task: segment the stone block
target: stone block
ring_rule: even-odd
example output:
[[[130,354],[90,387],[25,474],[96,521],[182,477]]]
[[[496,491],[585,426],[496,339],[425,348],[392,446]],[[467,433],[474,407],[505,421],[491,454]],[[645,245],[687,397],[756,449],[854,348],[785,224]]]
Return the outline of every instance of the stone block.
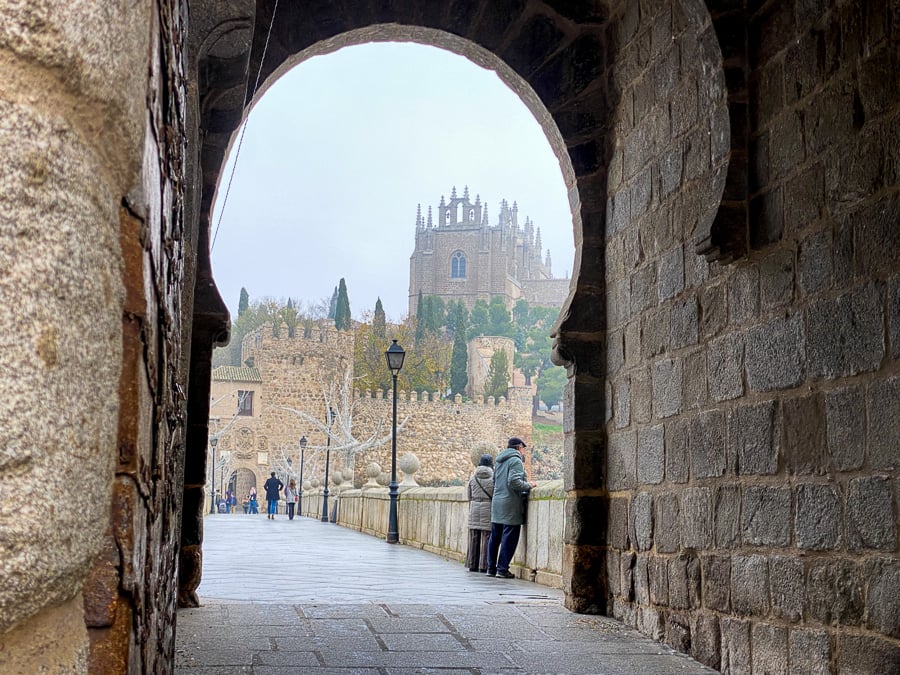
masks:
[[[719,334],[723,329],[727,322],[726,283],[719,283],[715,285],[704,286],[698,290],[698,301],[699,305],[698,328],[701,339],[707,340]]]
[[[811,629],[794,629],[790,631],[789,642],[789,655],[791,672],[813,675],[830,675],[831,671],[830,663],[832,649],[830,637],[826,631]]]
[[[607,464],[607,488],[613,491],[634,488],[636,481],[636,434],[633,430],[614,433],[609,436]]]
[[[795,527],[795,540],[798,548],[810,550],[836,550],[842,542],[841,532],[841,507],[840,498],[835,487],[830,485],[806,484],[797,487],[797,501]]]
[[[720,548],[733,548],[740,545],[741,517],[741,489],[739,485],[720,485],[715,488],[714,511],[715,545]]]
[[[709,343],[707,351],[707,367],[709,395],[716,403],[737,398],[743,395],[744,342],[742,333],[731,333]]]
[[[628,500],[624,498],[611,498],[609,502],[609,514],[608,537],[609,545],[620,550],[625,550],[630,547],[629,536]]]
[[[703,606],[708,609],[716,610],[722,612],[728,612],[730,604],[730,585],[731,559],[725,556],[706,556],[701,558],[702,572],[702,592]]]
[[[696,410],[702,408],[707,403],[707,382],[705,349],[699,348],[684,356],[682,361],[683,365],[682,386],[682,410]]]
[[[862,390],[858,385],[834,390],[827,393],[825,400],[825,411],[828,447],[831,465],[835,470],[844,471],[859,469],[863,464],[867,437],[865,404]]]
[[[652,394],[651,381],[648,369],[644,368],[638,368],[630,372],[631,388],[631,413],[632,421],[641,424],[645,424],[651,421],[652,417]]]
[[[844,633],[839,636],[837,655],[837,673],[871,673],[881,675],[898,675],[900,668],[900,646],[893,642],[873,636]]]
[[[753,625],[751,631],[752,657],[752,669],[754,673],[764,673],[774,675],[788,675],[788,632],[785,627],[759,623]]]
[[[688,554],[683,554],[669,560],[668,571],[668,581],[670,604],[671,608],[680,609],[696,608],[700,606],[701,586],[700,587],[701,572],[699,560],[695,556]]]
[[[634,601],[640,605],[649,605],[650,599],[648,569],[648,560],[646,555],[636,555],[635,564],[633,570],[634,596]]]
[[[778,468],[779,438],[777,418],[777,401],[768,401],[757,404],[751,404],[737,407],[730,411],[728,417],[728,441],[729,463],[734,462],[733,466],[739,475],[764,474],[775,474]]]
[[[894,377],[889,379],[871,384],[868,388],[868,407],[869,413],[868,446],[869,462],[875,470],[890,470],[900,468],[900,417],[897,413],[900,408],[900,377]]]
[[[652,372],[653,407],[655,418],[660,419],[676,415],[681,409],[681,403],[683,368],[681,359],[664,359],[653,364]]]
[[[897,227],[897,215],[900,211],[900,201],[894,193],[880,193],[877,199],[866,200],[858,210],[850,216],[854,224],[855,236],[854,270],[858,276],[864,277],[882,270],[894,273],[900,264],[900,234]],[[866,188],[875,187],[880,181],[879,168],[875,161],[858,161],[854,158],[846,158],[854,169],[868,170],[872,172],[862,178]],[[871,140],[872,155],[880,154],[882,148],[878,147],[879,139],[872,135]],[[845,180],[838,185],[846,185]]]
[[[829,288],[832,281],[833,271],[831,234],[830,229],[822,229],[801,241],[798,254],[798,289],[802,294],[810,295]]]
[[[877,558],[868,561],[866,568],[867,591],[866,596],[866,626],[871,629],[890,637],[900,640],[900,562],[896,559]]]
[[[731,602],[733,612],[740,616],[764,616],[768,613],[769,605],[769,599],[767,591],[769,587],[768,562],[765,556],[761,555],[736,556],[731,559],[732,568],[731,573]]]
[[[613,387],[613,417],[615,421],[615,428],[620,429],[630,426],[631,420],[631,395],[630,378],[626,375],[615,380]]]
[[[797,622],[801,620],[805,599],[805,587],[803,561],[797,558],[788,556],[773,556],[769,558],[770,580],[770,594],[772,605],[772,612],[775,617],[791,622]]]
[[[722,672],[729,673],[733,675],[750,675],[751,667],[750,622],[731,618],[724,618],[720,620],[721,630],[721,666]]]
[[[847,487],[845,526],[848,547],[853,551],[863,551],[867,549],[896,550],[896,530],[891,480],[884,475],[852,479]]]
[[[642,606],[637,609],[637,628],[640,632],[654,640],[658,641],[661,640],[664,634],[664,618],[662,613],[651,607]]]
[[[673,612],[669,612],[666,621],[666,628],[665,643],[674,649],[683,653],[689,653],[691,645],[691,636],[690,619],[688,615]]]
[[[683,483],[687,482],[690,472],[689,441],[689,419],[677,419],[666,422],[665,443],[666,467],[666,479],[673,483]]]
[[[670,348],[675,349],[696,344],[698,339],[698,308],[695,296],[691,296],[681,301],[675,301],[671,308],[671,325]]]
[[[725,436],[725,414],[718,409],[702,413],[691,420],[690,428],[691,467],[694,479],[720,476],[724,474],[726,463]]]
[[[794,279],[794,253],[790,250],[782,250],[769,255],[760,262],[759,270],[760,274],[760,291],[762,308],[770,308],[784,306],[790,304],[793,299]]]
[[[656,304],[657,300],[656,277],[656,269],[654,264],[647,264],[635,272],[631,277],[631,313],[634,315],[645,311]]]
[[[667,351],[669,347],[670,332],[669,319],[669,310],[665,308],[659,308],[646,312],[641,319],[641,354],[645,360]]]
[[[692,621],[692,636],[691,655],[698,661],[711,668],[719,670],[721,661],[721,648],[719,622],[717,615],[696,614]]]
[[[624,361],[626,367],[630,367],[638,364],[641,358],[641,322],[640,318],[635,318],[625,326],[623,339]]]
[[[640,492],[633,498],[631,508],[631,524],[632,540],[636,549],[640,551],[646,551],[652,548],[654,523],[653,510],[653,495],[646,492]]]
[[[653,605],[668,605],[668,561],[665,557],[654,556],[649,559],[648,564],[648,571],[650,594],[650,600]]]
[[[652,427],[645,427],[638,430],[637,465],[637,477],[639,485],[656,484],[660,483],[664,480],[665,470],[664,431],[663,424]]]
[[[833,378],[874,371],[879,367],[885,354],[884,333],[884,285],[879,283],[871,283],[834,299],[826,299],[813,304],[807,311],[807,349],[809,373],[815,377]]]
[[[710,488],[686,488],[683,493],[681,508],[681,516],[680,527],[683,546],[690,548],[705,549],[710,548],[712,541],[712,509]]]
[[[684,260],[683,247],[679,245],[662,256],[659,263],[657,292],[660,302],[674,297],[684,290]],[[680,162],[680,152],[678,152],[679,160]]]
[[[782,488],[759,485],[752,485],[744,488],[742,512],[742,539],[745,544],[772,546],[788,546],[791,541],[791,487]]]
[[[656,550],[660,553],[673,553],[678,551],[680,547],[680,508],[678,495],[673,493],[667,493],[656,496],[654,501],[655,511],[654,521]]]
[[[783,399],[782,404],[782,453],[788,471],[793,474],[825,474],[828,466],[825,413],[822,399],[817,393],[803,397]]]
[[[621,564],[620,555],[617,551],[611,550],[607,550],[605,554],[605,563],[608,591],[613,597],[617,597],[621,595]]]
[[[834,623],[849,626],[854,626],[860,623],[863,613],[863,590],[864,586],[859,569],[853,561],[827,558],[813,561],[810,565],[807,576],[806,599],[806,608],[804,615],[807,621],[814,621],[827,625]]]
[[[746,265],[735,269],[728,281],[728,300],[729,320],[732,325],[738,326],[752,321],[759,316],[759,273],[757,267],[753,265]]]
[[[745,364],[748,388],[755,391],[768,391],[793,387],[801,383],[805,378],[806,373],[805,354],[805,338],[802,314],[796,314],[784,318],[780,317],[751,328],[746,338],[745,353]]]

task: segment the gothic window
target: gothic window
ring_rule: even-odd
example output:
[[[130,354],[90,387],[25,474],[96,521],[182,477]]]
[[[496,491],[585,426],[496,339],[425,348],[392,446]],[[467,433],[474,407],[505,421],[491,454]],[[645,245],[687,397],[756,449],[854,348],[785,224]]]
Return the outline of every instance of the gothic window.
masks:
[[[462,279],[466,278],[466,258],[463,252],[457,251],[452,255],[451,262],[451,278],[456,279]]]

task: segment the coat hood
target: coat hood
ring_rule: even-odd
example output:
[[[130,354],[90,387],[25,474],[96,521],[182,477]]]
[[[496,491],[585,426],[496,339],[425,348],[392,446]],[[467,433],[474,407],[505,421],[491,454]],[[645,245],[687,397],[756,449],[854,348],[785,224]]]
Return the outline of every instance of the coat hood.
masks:
[[[491,467],[483,466],[478,466],[475,470],[474,474],[477,478],[484,479],[492,478],[493,474],[493,470]]]
[[[500,452],[494,463],[498,465],[506,461],[507,461],[513,457],[517,457],[521,459],[521,456],[518,451],[514,448],[507,448]]]

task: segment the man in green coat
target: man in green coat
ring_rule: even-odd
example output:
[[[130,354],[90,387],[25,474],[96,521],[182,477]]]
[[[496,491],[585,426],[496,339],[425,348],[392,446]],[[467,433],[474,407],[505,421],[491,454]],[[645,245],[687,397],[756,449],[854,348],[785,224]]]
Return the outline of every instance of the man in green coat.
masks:
[[[528,482],[520,452],[527,446],[519,437],[511,437],[508,442],[508,447],[499,454],[495,461],[493,499],[491,505],[491,533],[488,546],[488,575],[503,578],[515,578],[509,568],[519,540],[521,526],[524,521],[526,498],[535,483]]]

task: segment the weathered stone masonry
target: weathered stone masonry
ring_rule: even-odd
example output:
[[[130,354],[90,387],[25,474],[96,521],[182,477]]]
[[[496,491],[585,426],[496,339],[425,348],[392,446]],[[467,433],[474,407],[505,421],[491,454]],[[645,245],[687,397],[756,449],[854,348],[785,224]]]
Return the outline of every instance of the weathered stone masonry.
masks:
[[[568,2],[556,0],[414,0],[277,3],[265,0],[112,3],[0,2],[0,136],[5,158],[0,175],[0,483],[17,485],[1,501],[0,670],[8,671],[172,672],[176,574],[179,603],[194,604],[200,576],[211,349],[224,335],[228,316],[215,288],[209,261],[210,213],[227,149],[248,105],[284,70],[310,56],[365,41],[410,40],[441,46],[497,71],[536,116],[559,160],[573,210],[576,256],[571,291],[556,327],[555,358],[570,374],[565,410],[567,513],[562,576],[568,606],[581,611],[608,611],[728,672],[898,672],[900,662],[898,449],[900,445],[900,154],[900,21],[895,2],[835,0]],[[70,497],[49,519],[43,498],[52,489]]]

